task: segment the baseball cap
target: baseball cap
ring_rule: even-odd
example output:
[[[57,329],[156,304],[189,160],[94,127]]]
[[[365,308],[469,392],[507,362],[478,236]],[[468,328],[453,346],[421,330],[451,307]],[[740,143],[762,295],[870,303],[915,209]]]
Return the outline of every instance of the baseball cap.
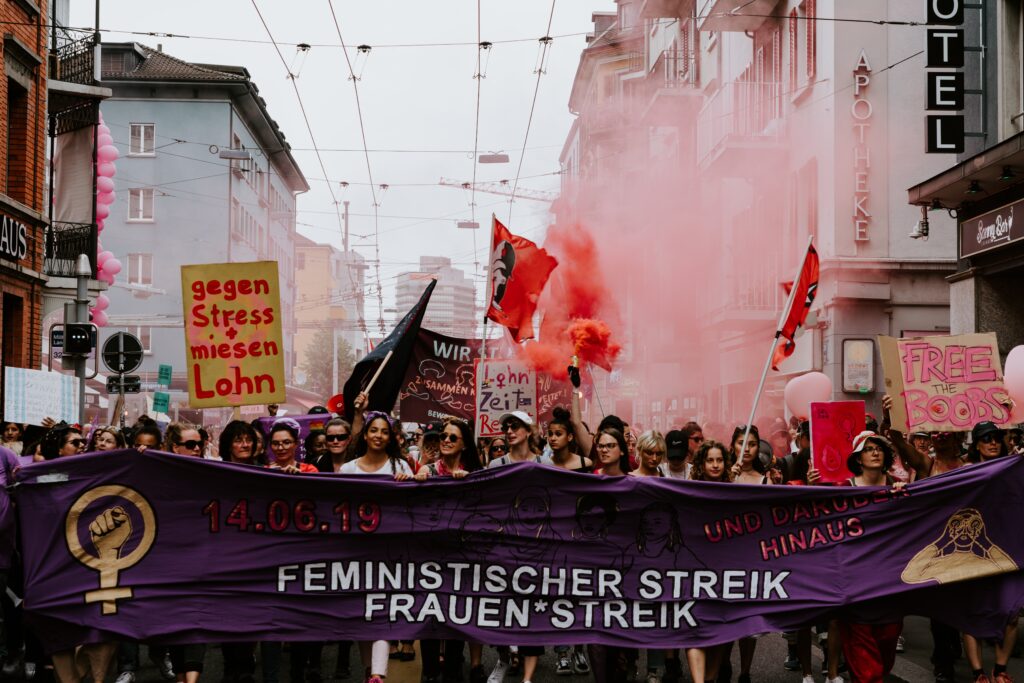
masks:
[[[672,430],[665,435],[667,458],[671,460],[678,460],[685,459],[688,454],[688,439],[685,433],[680,430]]]
[[[444,427],[442,422],[438,421],[430,421],[423,430],[423,437],[425,438],[433,436],[439,436],[442,434]]]
[[[513,418],[518,420],[528,427],[534,425],[533,420],[530,415],[523,411],[516,410],[514,411],[507,412],[501,415],[498,422],[501,426],[509,419]]]
[[[853,446],[852,453],[860,453],[864,448],[868,440],[869,439],[873,438],[877,440],[885,442],[886,440],[873,431],[869,430],[866,430],[859,433],[853,440]]]
[[[1001,438],[1003,434],[1003,430],[990,421],[983,421],[976,424],[972,430],[972,443],[976,443],[982,438],[993,433],[999,438]]]

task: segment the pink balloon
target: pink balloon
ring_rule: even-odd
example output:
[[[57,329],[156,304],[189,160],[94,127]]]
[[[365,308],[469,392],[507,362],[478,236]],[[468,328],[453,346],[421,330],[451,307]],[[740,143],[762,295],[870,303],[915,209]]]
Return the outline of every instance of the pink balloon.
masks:
[[[1008,354],[1004,367],[1004,384],[1010,396],[1018,406],[1014,414],[1024,414],[1024,346],[1015,346]]]
[[[833,388],[830,378],[822,372],[810,372],[792,379],[786,385],[784,391],[784,399],[787,407],[793,415],[807,419],[810,415],[810,403],[831,400]]]
[[[97,133],[101,135],[103,134],[107,135],[111,135],[111,130],[108,126],[103,123],[103,119],[101,114],[100,118],[100,122],[97,128]]]
[[[98,176],[112,178],[116,173],[116,167],[114,163],[110,162],[106,162],[104,163],[99,163],[97,171]]]
[[[108,260],[113,258],[115,256],[109,251],[100,251],[97,256],[97,266],[102,269],[104,265]]]
[[[110,216],[110,210],[109,206],[102,204],[97,204],[96,209],[96,215],[97,219],[104,219]]]
[[[114,144],[112,136],[108,133],[99,133],[96,138],[97,146],[101,147]]]
[[[110,177],[98,176],[96,184],[98,192],[113,192],[115,188],[115,183]]]
[[[114,276],[108,272],[101,269],[97,274],[96,279],[103,282],[107,283],[109,285],[113,285],[115,281]]]
[[[122,265],[117,258],[111,258],[104,263],[103,270],[106,272],[116,276],[122,270]]]
[[[101,219],[97,219],[97,231],[101,233],[105,226],[105,220]]]
[[[97,150],[96,151],[96,157],[100,162],[111,161],[115,161],[120,155],[117,150],[117,148],[112,145],[104,145]]]
[[[92,314],[92,322],[98,327],[103,327],[107,326],[108,322],[108,318],[105,312],[101,310],[97,310],[93,309]]]
[[[114,192],[101,192],[96,195],[96,200],[98,204],[110,205],[114,203],[116,199]]]
[[[109,306],[110,301],[108,297],[104,294],[100,293],[97,297],[95,305],[95,309],[101,311],[105,311]]]

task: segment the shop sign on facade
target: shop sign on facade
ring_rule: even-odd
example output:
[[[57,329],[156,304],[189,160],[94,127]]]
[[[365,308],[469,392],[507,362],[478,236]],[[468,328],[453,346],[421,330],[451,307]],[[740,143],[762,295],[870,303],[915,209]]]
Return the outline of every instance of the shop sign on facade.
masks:
[[[1023,199],[977,217],[961,222],[959,226],[960,237],[959,242],[960,251],[959,256],[963,258],[987,251],[1024,238],[1024,199]]]
[[[28,229],[25,224],[8,216],[0,216],[0,258],[16,261],[24,259],[27,255],[27,243]]]

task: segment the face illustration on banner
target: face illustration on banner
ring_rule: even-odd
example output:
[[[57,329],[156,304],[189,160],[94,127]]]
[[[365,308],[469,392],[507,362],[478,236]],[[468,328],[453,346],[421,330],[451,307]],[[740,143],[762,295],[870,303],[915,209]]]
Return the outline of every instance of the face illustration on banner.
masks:
[[[916,554],[907,565],[900,578],[906,583],[922,583],[934,581],[940,584],[1017,571],[1018,567],[1012,558],[988,537],[984,520],[980,512],[973,508],[963,508],[950,516],[941,536]]]
[[[94,487],[82,494],[71,506],[65,520],[65,538],[72,556],[80,563],[99,572],[100,588],[86,593],[84,597],[86,603],[100,602],[102,615],[117,614],[117,600],[128,599],[134,594],[131,588],[118,585],[120,572],[137,564],[149,551],[156,537],[156,521],[152,507],[142,495],[133,489],[114,485]]]
[[[412,524],[412,530],[416,532],[450,528],[455,522],[453,515],[459,507],[459,501],[435,491],[426,491],[422,494],[410,496],[407,502],[407,512]]]
[[[507,241],[502,241],[493,252],[491,260],[491,287],[492,295],[490,304],[496,309],[501,310],[500,304],[505,294],[507,283],[512,277],[516,261],[516,255],[513,245]]]

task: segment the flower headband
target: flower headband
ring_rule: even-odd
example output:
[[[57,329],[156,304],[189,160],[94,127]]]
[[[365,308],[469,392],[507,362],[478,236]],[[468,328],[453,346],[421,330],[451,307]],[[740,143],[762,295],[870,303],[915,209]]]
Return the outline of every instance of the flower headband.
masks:
[[[378,418],[383,418],[388,422],[389,428],[394,429],[395,423],[390,415],[381,411],[368,411],[364,413],[364,418],[365,424],[369,425],[369,423]]]

